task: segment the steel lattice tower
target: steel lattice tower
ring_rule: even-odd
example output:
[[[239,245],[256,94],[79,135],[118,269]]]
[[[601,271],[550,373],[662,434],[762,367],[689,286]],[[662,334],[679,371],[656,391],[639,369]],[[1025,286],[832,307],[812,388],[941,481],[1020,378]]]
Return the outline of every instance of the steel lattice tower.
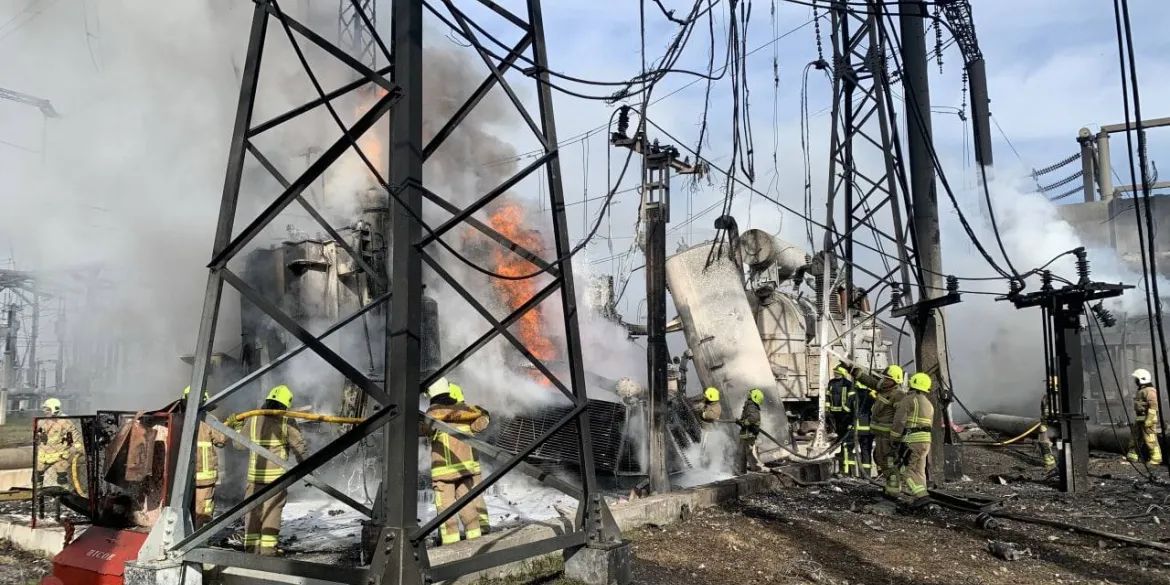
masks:
[[[186,505],[170,505],[154,528],[140,558],[247,568],[342,583],[367,584],[416,584],[449,580],[473,572],[562,549],[611,545],[621,537],[596,485],[590,433],[571,258],[540,0],[527,0],[525,18],[486,0],[480,3],[521,32],[520,39],[503,59],[494,59],[476,43],[478,26],[450,0],[426,7],[474,45],[488,74],[466,101],[427,143],[422,135],[423,3],[416,0],[393,0],[391,8],[391,39],[384,43],[372,25],[372,2],[350,0],[351,12],[390,65],[376,69],[280,10],[277,0],[256,0],[208,277],[176,471],[169,502],[191,502],[196,429],[202,420],[261,457],[287,467],[284,474],[194,531]],[[227,264],[289,205],[297,202],[342,246],[345,241],[301,195],[348,150],[360,151],[356,139],[388,115],[390,119],[389,178],[372,170],[391,197],[391,221],[385,237],[392,242],[386,273],[392,275],[388,291],[315,336],[233,271]],[[417,409],[420,392],[500,335],[509,341],[574,404],[570,412],[519,453],[505,452],[435,420],[431,424],[474,445],[482,457],[495,460],[494,472],[458,501],[420,527],[417,520],[417,436],[422,415]],[[307,349],[323,359],[380,406],[374,413],[294,466],[204,413],[212,406]],[[305,480],[368,517],[376,537],[370,566],[348,567],[253,555],[207,546],[210,537],[282,491]],[[518,470],[579,500],[574,529],[544,540],[478,554],[466,559],[431,567],[425,540],[446,520],[512,470]],[[428,159],[494,87],[502,88],[542,147],[545,154],[463,209],[427,186],[422,171]],[[530,299],[506,317],[498,319],[437,260],[437,239],[454,230],[476,230],[544,272],[543,287]],[[299,344],[202,402],[225,283],[299,340]],[[295,47],[306,40],[354,71],[360,78],[330,92],[318,88],[319,97],[262,123],[253,122],[268,30],[279,30]],[[378,99],[299,175],[286,179],[253,140],[259,135],[370,84],[380,90]],[[445,281],[492,326],[425,379],[420,372],[420,325],[424,265]],[[547,260],[473,217],[515,184],[539,170],[543,171],[556,256]],[[383,481],[373,509],[354,501],[314,476],[315,471],[379,430],[385,445],[380,461]],[[384,386],[362,373],[322,341],[377,306],[388,305]],[[568,365],[569,379],[561,381],[508,330],[521,317],[555,294],[563,306],[564,344],[561,353]],[[525,458],[560,430],[575,426],[582,478],[579,485],[550,475],[525,462]],[[235,222],[245,165],[262,166],[282,187],[262,212],[237,232]],[[538,111],[534,115],[517,96],[505,74],[520,57],[532,62]],[[424,199],[450,214],[439,226],[424,225],[422,211]]]

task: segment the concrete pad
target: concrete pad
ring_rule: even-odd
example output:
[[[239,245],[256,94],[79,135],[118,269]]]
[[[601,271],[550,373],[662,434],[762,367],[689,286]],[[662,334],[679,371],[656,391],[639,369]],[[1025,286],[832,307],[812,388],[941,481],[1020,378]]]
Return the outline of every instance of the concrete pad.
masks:
[[[0,518],[0,540],[7,540],[17,547],[23,550],[51,557],[59,553],[64,547],[65,528],[58,526],[47,526],[34,529],[29,526],[27,520],[21,521],[8,518]]]
[[[565,552],[566,559],[564,572],[566,577],[590,585],[628,585],[632,579],[632,551],[629,540],[600,547],[588,546]]]
[[[8,469],[0,470],[0,492],[7,491],[16,488],[32,489],[32,467],[20,469]]]

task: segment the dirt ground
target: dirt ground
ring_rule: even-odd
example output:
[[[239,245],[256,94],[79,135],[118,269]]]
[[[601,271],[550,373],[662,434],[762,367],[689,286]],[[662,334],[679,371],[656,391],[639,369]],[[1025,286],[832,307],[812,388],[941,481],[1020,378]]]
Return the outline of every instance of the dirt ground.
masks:
[[[794,488],[747,498],[718,509],[706,510],[679,524],[627,534],[633,543],[635,584],[646,585],[777,583],[838,585],[863,584],[982,585],[1092,583],[1170,584],[1170,553],[1120,544],[1116,541],[1002,519],[997,529],[976,528],[973,515],[949,510],[888,509],[876,486],[856,480],[836,480],[824,485]],[[964,449],[966,480],[945,485],[948,492],[1001,498],[1000,510],[1069,522],[1119,534],[1165,543],[1170,542],[1170,489],[1164,468],[1153,471],[1163,482],[1155,486],[1144,479],[1145,468],[1136,469],[1115,456],[1094,457],[1091,464],[1094,486],[1092,493],[1071,498],[1056,491],[1054,479],[1046,477],[1029,445],[1008,449],[970,445]],[[1006,541],[1027,552],[1022,560],[999,560],[988,551],[988,542]],[[518,583],[570,583],[554,573]]]

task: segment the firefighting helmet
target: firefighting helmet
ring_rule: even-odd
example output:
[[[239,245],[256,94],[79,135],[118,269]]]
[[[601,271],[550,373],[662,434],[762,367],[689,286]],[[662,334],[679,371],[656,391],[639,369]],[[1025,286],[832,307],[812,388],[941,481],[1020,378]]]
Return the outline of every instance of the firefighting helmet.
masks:
[[[720,394],[717,388],[713,387],[707,387],[704,392],[704,397],[707,401],[712,402],[720,401]]]
[[[462,388],[459,385],[452,383],[449,384],[448,392],[449,396],[458,404],[464,402],[465,398]]]
[[[191,390],[191,386],[187,385],[184,389],[181,397],[185,400],[187,399],[189,395]],[[203,401],[206,402],[209,398],[209,393],[205,390],[203,394]]]
[[[910,377],[909,384],[910,388],[917,391],[926,393],[930,391],[932,386],[932,381],[929,375],[923,372],[918,372]]]
[[[62,406],[60,400],[56,398],[47,398],[42,405],[42,410],[47,413],[53,415],[57,415],[61,413],[61,408]]]
[[[428,386],[427,393],[428,398],[433,399],[445,394],[449,394],[451,385],[446,377],[440,377],[440,378]]]
[[[286,408],[291,408],[291,404],[294,396],[288,386],[284,385],[279,385],[272,388],[266,398],[282,405]]]
[[[1132,376],[1139,385],[1146,385],[1152,383],[1152,377],[1151,372],[1143,368],[1138,368],[1132,374]]]
[[[896,384],[902,384],[905,376],[903,368],[896,364],[891,364],[886,369],[886,375],[892,379]]]
[[[749,399],[754,403],[758,405],[762,405],[764,401],[764,395],[763,391],[757,388],[758,389],[752,389],[749,394]]]

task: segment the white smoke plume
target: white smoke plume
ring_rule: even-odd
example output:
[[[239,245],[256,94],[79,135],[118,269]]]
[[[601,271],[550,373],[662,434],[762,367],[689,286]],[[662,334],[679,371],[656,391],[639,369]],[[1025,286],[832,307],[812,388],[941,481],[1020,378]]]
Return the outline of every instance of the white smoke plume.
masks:
[[[972,409],[1034,414],[1044,393],[1044,365],[1040,309],[1016,309],[1009,301],[996,301],[991,295],[966,294],[962,303],[945,309],[951,372],[958,398]],[[1023,272],[1049,263],[1055,256],[1086,244],[1074,227],[1062,218],[1055,204],[1026,185],[1026,179],[1003,175],[988,184],[1006,252],[1018,271]],[[1088,247],[1092,280],[1139,286],[1105,305],[1115,313],[1145,313],[1140,270],[1124,262],[1112,249]],[[965,276],[995,276],[963,231],[956,216],[940,192],[943,221],[944,272]],[[1006,270],[989,224],[978,212],[984,192],[978,188],[958,195],[966,216],[972,221],[977,237]],[[1075,258],[1067,255],[1049,265],[1055,276],[1076,282]],[[1000,281],[963,281],[960,288],[971,291],[1006,293],[1006,282]],[[1029,277],[1027,291],[1039,289],[1039,276]]]

